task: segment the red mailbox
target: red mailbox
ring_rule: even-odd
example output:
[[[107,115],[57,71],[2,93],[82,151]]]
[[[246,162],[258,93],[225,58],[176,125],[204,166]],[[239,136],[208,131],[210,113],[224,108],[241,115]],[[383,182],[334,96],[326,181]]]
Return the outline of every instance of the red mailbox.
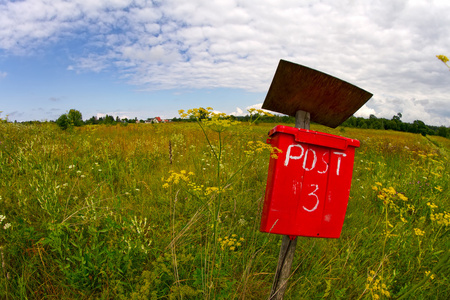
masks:
[[[359,147],[360,143],[356,140],[329,134],[279,125],[273,128],[269,133],[268,143],[282,150],[277,159],[270,158],[267,184],[261,222],[260,231],[293,236],[302,236],[332,238],[339,238],[344,220],[350,191],[353,168],[355,148]]]

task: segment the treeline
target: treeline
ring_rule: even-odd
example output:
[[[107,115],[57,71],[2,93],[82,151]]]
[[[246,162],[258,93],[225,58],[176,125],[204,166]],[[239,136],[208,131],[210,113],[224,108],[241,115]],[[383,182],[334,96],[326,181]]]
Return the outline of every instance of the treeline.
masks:
[[[390,119],[383,118],[379,118],[371,114],[369,118],[356,117],[352,116],[339,126],[366,129],[391,130],[422,134],[423,136],[430,135],[435,135],[450,138],[450,127],[426,125],[422,120],[416,120],[410,124],[401,120],[403,114],[399,113]],[[107,125],[115,125],[117,124],[126,125],[130,123],[144,122],[144,120],[131,119],[115,117],[107,115],[100,118],[93,117],[83,122],[81,113],[76,110],[70,110],[69,113],[63,115],[55,121],[62,129],[66,129],[71,126],[92,125],[102,124]],[[248,115],[244,116],[231,116],[232,119],[244,122],[263,123],[295,123],[295,118],[290,116],[284,116],[276,115],[272,116],[258,115]],[[190,119],[174,118],[169,121],[177,122],[195,121],[194,117]],[[27,124],[41,123],[36,121],[21,122]]]
[[[422,134],[423,136],[428,135],[436,135],[448,138],[450,138],[450,128],[443,126],[438,126],[426,125],[422,120],[416,120],[412,123],[402,122],[401,119],[403,114],[399,113],[391,118],[393,119],[379,118],[371,114],[368,119],[353,116],[346,120],[341,126],[348,127],[367,129],[371,129],[390,130],[408,132]]]
[[[403,114],[399,113],[390,119],[383,118],[379,118],[371,114],[369,118],[365,118],[352,116],[339,126],[347,127],[367,129],[392,130],[422,134],[423,136],[428,135],[436,135],[448,138],[450,138],[450,127],[426,125],[422,120],[416,120],[411,123],[403,122],[401,119]],[[259,122],[272,123],[295,123],[295,118],[288,116],[261,116],[258,120]],[[248,115],[243,117],[234,117],[238,120],[245,121],[250,121],[252,117]]]
[[[131,119],[125,118],[122,119],[117,116],[114,118],[113,116],[107,115],[103,117],[98,118],[94,116],[87,120],[85,122],[86,125],[96,125],[98,124],[115,125],[119,123],[122,124],[134,123],[139,122],[145,122],[142,120],[138,121],[135,117],[135,119]]]
[[[399,113],[390,119],[383,118],[379,118],[371,114],[369,118],[365,118],[352,116],[339,126],[356,128],[369,129],[390,130],[407,132],[416,133],[424,135],[435,135],[450,138],[450,127],[426,125],[422,120],[416,120],[411,123],[403,122],[401,119],[403,114]],[[295,123],[295,118],[288,116],[261,116],[258,120],[258,122],[271,123]],[[243,117],[234,117],[238,120],[245,121],[251,121],[252,116],[247,115]]]

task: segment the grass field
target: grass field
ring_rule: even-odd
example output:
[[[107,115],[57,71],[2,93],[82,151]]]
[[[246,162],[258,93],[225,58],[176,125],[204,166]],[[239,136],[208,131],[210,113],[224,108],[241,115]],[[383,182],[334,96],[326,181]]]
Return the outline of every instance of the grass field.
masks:
[[[0,244],[1,258],[0,299],[265,299],[269,296],[282,236],[258,232],[270,151],[265,144],[267,133],[274,125],[264,124],[204,123],[186,122],[159,124],[131,124],[127,126],[86,126],[63,131],[51,123],[27,126],[9,123],[0,123]],[[361,147],[357,149],[349,204],[341,237],[336,239],[299,238],[290,281],[284,299],[448,299],[450,292],[450,239],[449,172],[450,144],[448,139],[397,132],[340,128],[334,130],[313,124],[311,129],[361,140]]]

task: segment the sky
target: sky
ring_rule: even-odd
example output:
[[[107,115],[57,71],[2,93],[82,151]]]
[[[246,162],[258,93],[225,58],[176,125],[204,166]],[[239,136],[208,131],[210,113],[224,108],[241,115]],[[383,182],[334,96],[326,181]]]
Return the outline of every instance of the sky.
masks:
[[[116,117],[145,119],[158,116],[165,118],[177,117],[180,109],[212,107],[217,111],[235,115],[247,115],[247,109],[261,107],[281,58],[336,76],[375,95],[354,115],[365,117],[372,115],[389,119],[401,112],[403,122],[424,121],[427,125],[450,126],[450,69],[435,57],[441,54],[450,56],[450,0],[413,0],[322,0],[213,0],[134,0],[0,0],[0,104],[1,118],[8,116],[9,121],[54,120],[71,109],[78,109],[86,119],[107,114]]]

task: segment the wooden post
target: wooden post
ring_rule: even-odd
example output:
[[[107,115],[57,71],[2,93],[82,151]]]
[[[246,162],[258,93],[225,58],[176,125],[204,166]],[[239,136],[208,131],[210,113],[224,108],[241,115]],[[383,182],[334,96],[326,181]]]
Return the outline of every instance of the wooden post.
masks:
[[[295,121],[295,126],[296,128],[307,129],[309,130],[310,128],[310,113],[308,112],[299,110],[299,111],[296,112]]]
[[[283,299],[284,293],[287,287],[288,280],[289,278],[294,255],[297,242],[297,237],[292,238],[288,235],[284,235],[282,240],[282,244],[280,250],[277,268],[275,275],[269,300],[279,300]],[[300,110],[296,112],[295,127],[305,129],[310,129],[310,113],[308,112]]]

